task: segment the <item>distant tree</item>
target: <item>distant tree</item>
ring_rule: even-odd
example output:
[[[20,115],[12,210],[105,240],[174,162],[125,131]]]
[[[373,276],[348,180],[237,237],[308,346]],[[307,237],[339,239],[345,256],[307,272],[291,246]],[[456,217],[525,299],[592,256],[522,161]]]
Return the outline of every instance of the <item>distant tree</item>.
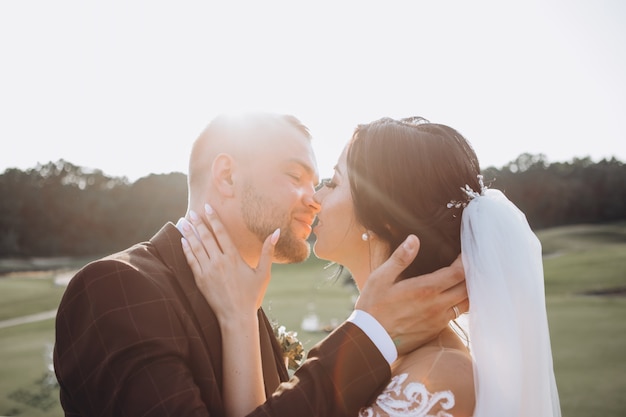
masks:
[[[549,164],[543,155],[534,156],[525,154],[500,169],[491,167],[484,170],[485,180],[495,188],[501,189],[525,214],[531,226],[536,229],[568,224],[605,222],[626,219],[626,166],[615,158],[594,163],[588,158],[577,158],[570,162]]]
[[[186,175],[179,173],[149,175],[131,183],[125,178],[109,177],[99,170],[88,170],[60,159],[28,170],[9,169],[0,175],[0,257],[99,255],[117,251],[137,242],[147,240],[167,221],[175,221],[185,213],[187,197]],[[526,215],[531,226],[536,229],[568,224],[606,222],[626,219],[626,165],[614,158],[595,163],[588,158],[575,159],[570,162],[549,163],[544,155],[523,154],[502,168],[489,167],[483,170],[486,184],[503,191]]]
[[[128,244],[148,239],[161,228],[166,221],[176,221],[185,214],[187,203],[187,189],[186,176],[181,173],[173,173],[165,175],[157,175],[153,174],[138,180],[131,186],[127,198],[122,202],[125,213],[125,222],[127,226],[127,234],[124,239]]]
[[[0,255],[5,257],[10,256],[16,256],[21,253],[20,240],[20,235],[25,226],[20,215],[21,209],[25,201],[25,197],[26,191],[24,185],[29,182],[28,174],[16,169],[8,169],[0,177]]]
[[[40,165],[26,171],[15,169],[6,170],[0,177],[0,257],[17,256],[59,256],[100,254],[122,249],[140,238],[144,240],[150,237],[153,231],[167,220],[175,220],[184,213],[186,202],[186,176],[179,173],[149,177],[130,184],[126,178],[108,177],[99,170],[90,170],[76,166],[63,160]]]

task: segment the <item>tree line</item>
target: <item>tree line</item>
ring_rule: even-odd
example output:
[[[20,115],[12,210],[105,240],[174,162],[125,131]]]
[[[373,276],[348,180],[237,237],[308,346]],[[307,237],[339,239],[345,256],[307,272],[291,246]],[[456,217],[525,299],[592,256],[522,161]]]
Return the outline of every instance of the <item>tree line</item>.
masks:
[[[39,165],[24,171],[12,167],[0,175],[0,257],[92,256],[110,253],[148,239],[167,221],[175,221],[185,213],[187,198],[186,176],[181,173],[150,175],[131,182],[125,178],[107,176],[102,171],[83,168],[62,160]],[[501,168],[489,167],[482,170],[486,185],[502,190],[526,215],[532,228],[539,229],[568,224],[613,222],[626,219],[626,165],[614,158],[593,163],[588,157],[567,162],[549,163],[543,155],[524,154]]]

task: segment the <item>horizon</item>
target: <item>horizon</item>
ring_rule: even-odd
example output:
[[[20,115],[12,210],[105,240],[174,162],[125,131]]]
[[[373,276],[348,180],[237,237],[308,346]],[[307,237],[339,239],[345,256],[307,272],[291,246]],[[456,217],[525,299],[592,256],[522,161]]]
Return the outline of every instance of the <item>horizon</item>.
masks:
[[[117,175],[110,173],[103,169],[96,167],[89,167],[80,165],[64,158],[53,161],[39,162],[34,165],[35,166],[22,168],[20,167],[6,167],[0,174],[4,175],[8,169],[17,169],[23,172],[33,169],[36,170],[38,166],[43,166],[50,163],[55,164],[61,161],[71,164],[81,169],[83,173],[88,174],[100,171],[106,178],[114,178],[125,179],[132,183],[140,179],[148,177],[152,175],[161,175],[180,174],[187,175],[186,170],[181,170],[165,172],[148,172],[132,178],[126,175]],[[579,157],[581,156],[575,156],[567,160],[552,160],[546,158],[547,164],[564,163],[573,163],[577,160],[584,160],[589,159],[595,164],[599,163],[604,160],[609,161],[614,159],[621,163],[626,163],[626,161],[614,156],[597,159],[594,159],[589,156]],[[481,170],[489,168],[494,168],[498,170],[502,170],[507,165],[516,161],[522,154],[508,162],[498,166],[492,165],[481,165]],[[532,154],[532,156],[539,156],[539,154]],[[320,179],[328,177],[321,176]]]

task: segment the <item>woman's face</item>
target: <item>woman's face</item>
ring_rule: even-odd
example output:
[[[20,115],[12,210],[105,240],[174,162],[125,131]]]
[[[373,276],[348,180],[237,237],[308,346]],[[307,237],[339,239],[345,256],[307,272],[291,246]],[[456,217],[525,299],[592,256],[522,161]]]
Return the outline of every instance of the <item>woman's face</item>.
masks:
[[[364,241],[362,236],[366,229],[361,225],[356,220],[347,171],[346,157],[347,153],[347,147],[341,155],[335,169],[333,178],[329,181],[315,194],[314,198],[321,206],[321,210],[318,216],[318,221],[313,231],[317,238],[313,250],[317,257],[341,264],[351,271],[360,288],[362,283],[358,279],[362,272],[369,274],[370,264],[370,242]]]

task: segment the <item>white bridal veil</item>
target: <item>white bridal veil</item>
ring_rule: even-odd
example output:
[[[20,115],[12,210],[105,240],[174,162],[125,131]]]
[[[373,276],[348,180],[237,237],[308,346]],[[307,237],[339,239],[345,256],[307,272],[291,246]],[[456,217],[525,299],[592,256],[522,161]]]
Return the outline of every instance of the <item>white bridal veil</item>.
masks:
[[[461,233],[462,257],[470,303],[469,324],[470,349],[474,362],[474,375],[476,390],[476,400],[475,417],[527,416],[540,417],[555,417],[561,415],[558,394],[554,374],[545,303],[543,268],[540,242],[530,228],[524,214],[498,190],[486,189],[480,193],[469,193],[471,200],[463,212]]]

